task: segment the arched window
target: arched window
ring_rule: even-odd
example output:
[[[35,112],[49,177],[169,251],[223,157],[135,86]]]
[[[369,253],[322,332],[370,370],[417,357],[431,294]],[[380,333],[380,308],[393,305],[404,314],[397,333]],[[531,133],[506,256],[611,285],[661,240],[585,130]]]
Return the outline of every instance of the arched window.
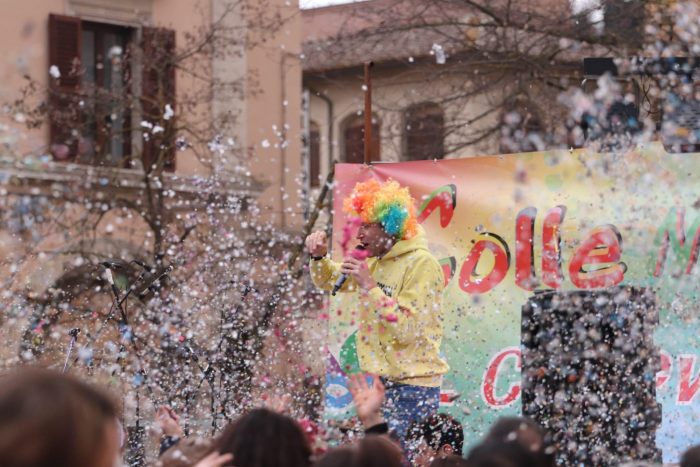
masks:
[[[320,147],[321,138],[319,125],[314,122],[310,122],[309,131],[309,179],[310,187],[315,188],[320,186]]]
[[[440,105],[432,103],[424,103],[409,107],[405,112],[404,118],[405,124],[405,149],[404,159],[409,160],[442,159],[444,155],[444,113]]]
[[[344,144],[344,161],[350,163],[364,163],[364,117],[360,115],[353,115],[348,118],[343,126]],[[380,121],[373,115],[372,123],[371,160],[376,161],[381,160],[380,147]]]

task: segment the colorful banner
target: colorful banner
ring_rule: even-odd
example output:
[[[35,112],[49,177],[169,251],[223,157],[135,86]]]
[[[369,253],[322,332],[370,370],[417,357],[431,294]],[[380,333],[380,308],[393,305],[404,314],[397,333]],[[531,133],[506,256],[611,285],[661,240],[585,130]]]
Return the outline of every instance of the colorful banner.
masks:
[[[443,409],[462,420],[468,445],[477,442],[498,417],[520,413],[520,332],[521,308],[536,289],[593,289],[620,284],[653,287],[658,297],[660,319],[654,338],[661,351],[661,369],[656,376],[657,398],[662,405],[663,421],[656,438],[665,462],[677,462],[682,451],[697,441],[700,430],[700,327],[698,299],[700,288],[697,259],[700,246],[700,154],[671,155],[654,145],[622,155],[588,153],[584,150],[520,154],[459,159],[378,164],[371,166],[338,163],[334,193],[333,258],[342,258],[341,239],[347,220],[342,213],[342,202],[359,180],[392,178],[409,187],[418,204],[420,221],[426,230],[432,252],[441,262],[445,275],[444,311],[445,321],[442,350],[452,368],[443,383]],[[352,294],[340,294],[331,301],[329,363],[326,397],[328,417],[347,417],[352,404],[343,377],[359,369],[354,346],[354,324],[343,310],[351,309]]]

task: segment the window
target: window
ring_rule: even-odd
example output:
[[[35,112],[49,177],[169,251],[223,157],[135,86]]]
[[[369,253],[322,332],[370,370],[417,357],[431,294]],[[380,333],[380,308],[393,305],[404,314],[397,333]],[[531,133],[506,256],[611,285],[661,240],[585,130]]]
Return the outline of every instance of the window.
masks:
[[[409,108],[405,111],[405,159],[409,161],[431,159],[442,159],[444,155],[444,114],[440,105],[430,103],[416,105]]]
[[[130,154],[131,133],[130,128],[130,109],[127,69],[127,47],[132,35],[132,29],[97,23],[81,22],[81,62],[82,74],[81,86],[83,118],[83,127],[76,157],[78,162],[110,166],[125,166],[125,157]]]
[[[502,117],[501,136],[499,152],[504,153],[531,152],[544,150],[543,131],[544,127],[533,106],[522,102],[518,102],[508,106]]]
[[[350,163],[364,163],[364,116],[353,115],[346,120],[344,127],[344,161]],[[377,161],[381,160],[380,147],[380,125],[378,120],[373,115],[372,122],[372,137],[370,153],[371,161]]]
[[[173,58],[175,42],[174,31],[156,28],[142,28],[143,41],[139,45],[146,58],[141,65],[140,90],[132,79],[132,70],[137,64],[132,53],[137,45],[134,41],[136,31],[131,28],[86,21],[76,17],[49,15],[50,92],[49,97],[50,149],[55,159],[102,166],[131,167],[138,156],[148,171],[155,163],[168,170],[174,169],[174,120],[163,118],[165,103],[174,108],[175,88]],[[131,144],[133,131],[143,136],[142,152],[135,151]],[[140,107],[134,98],[141,91]]]
[[[644,36],[645,8],[646,10],[645,2],[631,2],[627,0],[605,0],[602,2],[603,12],[603,21],[606,34],[610,35],[617,43],[615,45],[624,45],[639,49],[642,45]]]
[[[320,145],[321,139],[319,126],[315,122],[311,122],[309,132],[309,177],[310,187],[315,188],[320,187]]]

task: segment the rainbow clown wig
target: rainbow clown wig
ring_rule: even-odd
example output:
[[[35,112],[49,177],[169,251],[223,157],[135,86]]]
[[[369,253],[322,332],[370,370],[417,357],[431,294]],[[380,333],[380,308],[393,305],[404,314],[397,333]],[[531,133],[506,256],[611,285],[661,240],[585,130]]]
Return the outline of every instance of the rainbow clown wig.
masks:
[[[386,233],[401,240],[409,239],[416,235],[418,226],[415,209],[415,203],[407,187],[403,187],[394,180],[390,179],[383,183],[379,183],[375,178],[365,182],[361,182],[356,184],[351,195],[344,200],[344,212],[357,217],[364,223],[376,223],[381,225]]]

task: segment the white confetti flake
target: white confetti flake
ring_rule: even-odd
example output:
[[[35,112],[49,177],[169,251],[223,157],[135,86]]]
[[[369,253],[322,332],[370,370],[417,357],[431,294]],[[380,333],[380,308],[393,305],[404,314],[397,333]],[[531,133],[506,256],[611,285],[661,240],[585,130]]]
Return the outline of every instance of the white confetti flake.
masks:
[[[170,104],[166,104],[164,111],[163,118],[166,121],[171,119],[175,114],[174,110],[173,109]]]

